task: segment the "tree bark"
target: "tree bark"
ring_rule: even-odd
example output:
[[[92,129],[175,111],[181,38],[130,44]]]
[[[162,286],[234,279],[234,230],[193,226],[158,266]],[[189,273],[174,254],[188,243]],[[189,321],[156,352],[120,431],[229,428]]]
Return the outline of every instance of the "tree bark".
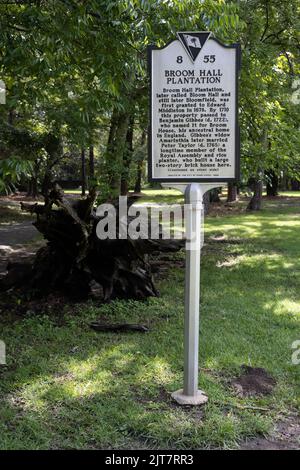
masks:
[[[285,191],[289,190],[289,178],[285,172],[283,172],[283,176],[280,179],[280,186],[279,186],[281,190]]]
[[[121,180],[121,195],[127,195],[128,191],[129,177],[129,172],[132,159],[133,149],[133,140],[134,122],[134,118],[132,115],[129,120],[129,124],[126,135],[126,143],[123,156],[123,166]]]
[[[120,193],[121,177],[123,166],[123,157],[126,146],[126,137],[128,129],[130,117],[128,113],[119,111],[115,109],[112,114],[106,154],[106,162],[108,178],[108,183],[110,190],[110,194],[111,198],[117,197]]]
[[[247,207],[248,212],[249,211],[257,211],[261,209],[262,195],[263,184],[261,179],[255,179],[252,184],[253,195]]]
[[[233,202],[235,202],[237,199],[237,185],[233,182],[229,182],[228,185],[228,190],[227,201],[228,203]]]
[[[209,191],[209,198],[210,202],[215,203],[221,202],[220,201],[219,192],[219,188],[214,188]]]
[[[86,176],[85,159],[85,151],[83,148],[81,151],[81,184],[82,190],[81,195],[84,196],[85,196],[86,190]]]
[[[203,198],[203,202],[204,214],[207,214],[209,212],[210,204],[210,198],[209,191],[208,191],[204,193]]]
[[[28,196],[35,198],[37,198],[39,193],[38,187],[39,167],[39,162],[40,161],[36,160],[33,166],[33,172],[30,179],[29,180],[27,195]]]
[[[141,192],[142,180],[143,171],[144,159],[142,159],[142,158],[138,160],[137,165],[137,171],[135,184],[134,191],[135,193],[139,193]],[[144,129],[141,136],[141,147],[145,145],[146,141],[146,132]]]
[[[140,160],[137,165],[137,173],[134,190],[135,193],[139,193],[141,192],[142,180],[143,162],[144,164],[143,160]]]
[[[89,176],[90,178],[94,178],[95,174],[95,170],[94,155],[94,147],[92,144],[89,148]]]
[[[278,175],[272,170],[268,170],[270,171],[266,171],[265,174],[267,181],[266,189],[267,191],[267,196],[273,197],[278,196],[278,190],[279,180]]]
[[[96,184],[95,177],[95,171],[94,152],[94,147],[92,144],[89,148],[89,172],[88,187],[89,195],[92,196],[93,196],[96,190],[97,182]]]
[[[35,199],[38,197],[38,184],[37,177],[33,176],[32,176],[29,181],[28,185],[27,196],[31,197]]]
[[[299,191],[300,189],[300,181],[295,179],[292,179],[291,182],[291,187],[292,191]]]
[[[46,135],[44,139],[44,147],[47,153],[46,167],[43,179],[41,185],[41,192],[45,199],[45,204],[47,205],[49,201],[49,193],[51,189],[53,182],[53,169],[60,160],[62,156],[63,152],[61,138],[54,134],[50,134]]]
[[[247,207],[247,211],[257,211],[261,209],[262,198],[263,182],[262,180],[263,176],[263,171],[259,166],[255,172],[255,177],[249,179],[249,185],[253,192],[253,195]],[[261,139],[261,149],[263,154],[268,152],[270,148],[271,144],[270,140],[268,139],[268,135],[267,128],[263,128],[262,131],[260,141]]]

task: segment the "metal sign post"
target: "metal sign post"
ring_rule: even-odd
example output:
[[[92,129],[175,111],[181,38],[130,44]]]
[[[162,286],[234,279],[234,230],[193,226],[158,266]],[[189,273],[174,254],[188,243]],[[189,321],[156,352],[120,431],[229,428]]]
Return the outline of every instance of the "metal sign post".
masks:
[[[199,367],[198,363],[199,351],[199,332],[200,310],[200,291],[201,253],[204,237],[204,218],[203,195],[209,190],[220,186],[220,184],[200,183],[194,183],[187,185],[179,184],[171,186],[185,193],[185,225],[186,247],[185,284],[185,307],[184,330],[184,388],[172,393],[172,398],[182,405],[200,405],[206,403],[208,399],[207,395],[203,391],[198,389],[198,375]],[[167,184],[162,184],[163,187],[171,187]]]
[[[238,73],[240,66],[240,44],[228,46],[221,43],[208,32],[178,32],[177,38],[160,49],[154,46],[149,46],[148,54],[150,78],[150,121],[148,142],[149,146],[149,181],[162,183],[162,186],[175,188],[185,192],[186,242],[185,314],[184,329],[184,387],[171,395],[180,404],[198,405],[205,403],[208,399],[207,395],[198,389],[199,308],[200,302],[200,259],[203,236],[203,196],[206,191],[232,181],[237,181],[239,177],[239,139],[238,116]]]
[[[185,295],[184,343],[184,388],[173,393],[172,396],[179,404],[202,404],[206,402],[208,398],[201,390],[198,390],[198,360],[199,338],[199,315],[200,293],[200,266],[201,244],[201,233],[203,206],[203,197],[200,184],[194,183],[187,186],[185,193],[185,202],[187,210],[185,215],[186,219],[186,250]]]

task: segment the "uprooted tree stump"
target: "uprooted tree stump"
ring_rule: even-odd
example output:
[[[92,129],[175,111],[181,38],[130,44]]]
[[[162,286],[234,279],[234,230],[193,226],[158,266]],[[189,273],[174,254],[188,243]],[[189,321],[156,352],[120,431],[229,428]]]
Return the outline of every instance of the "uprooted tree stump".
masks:
[[[92,280],[101,285],[103,290],[103,299],[107,302],[115,298],[132,299],[144,299],[150,296],[157,296],[158,292],[153,282],[150,266],[146,255],[157,252],[176,252],[183,246],[183,240],[145,239],[99,239],[96,234],[96,227],[99,220],[93,208],[96,196],[95,192],[89,195],[86,199],[73,201],[67,198],[62,190],[56,185],[50,192],[44,205],[34,204],[22,204],[22,209],[30,212],[36,215],[35,226],[47,241],[47,245],[39,249],[31,263],[12,263],[8,267],[8,274],[1,280],[0,290],[5,291],[13,288],[24,292],[32,298],[37,297],[45,297],[54,292],[60,292],[75,300],[84,300],[90,292]],[[134,203],[134,198],[130,198],[128,204]],[[116,209],[118,217],[118,204]]]

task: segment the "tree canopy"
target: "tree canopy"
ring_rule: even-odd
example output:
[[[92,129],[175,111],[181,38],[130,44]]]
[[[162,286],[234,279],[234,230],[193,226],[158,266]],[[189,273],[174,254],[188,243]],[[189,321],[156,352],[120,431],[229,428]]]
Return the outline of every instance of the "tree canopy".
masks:
[[[278,174],[283,171],[299,177],[299,107],[297,99],[292,99],[297,91],[296,79],[299,74],[299,54],[300,42],[298,1],[258,0],[237,1],[213,0],[121,0],[113,1],[91,0],[39,0],[33,1],[3,1],[0,6],[0,32],[1,52],[0,77],[7,86],[7,103],[0,107],[1,136],[0,141],[1,159],[14,158],[25,160],[47,159],[50,167],[73,146],[84,148],[102,142],[100,183],[106,185],[107,193],[120,191],[120,180],[127,178],[132,159],[132,152],[128,152],[133,135],[142,134],[147,126],[148,104],[148,88],[146,48],[149,44],[163,45],[175,36],[178,30],[211,30],[216,37],[225,43],[240,42],[242,49],[242,68],[240,82],[240,119],[242,142],[242,176],[245,181],[249,177],[260,178],[270,170]]]

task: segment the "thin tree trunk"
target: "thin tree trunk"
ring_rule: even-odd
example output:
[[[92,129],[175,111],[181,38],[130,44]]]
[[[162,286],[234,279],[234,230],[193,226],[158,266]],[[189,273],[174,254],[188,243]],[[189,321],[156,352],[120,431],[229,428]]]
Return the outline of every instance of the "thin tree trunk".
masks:
[[[53,181],[53,169],[58,162],[59,162],[61,157],[63,153],[62,143],[61,142],[61,138],[54,135],[50,133],[47,137],[45,145],[45,149],[47,153],[46,167],[43,179],[41,185],[41,192],[44,197],[46,206],[49,201],[49,193],[51,189]]]
[[[292,179],[291,182],[291,189],[294,191],[299,191],[300,189],[300,181],[295,179]]]
[[[134,190],[135,193],[139,193],[141,192],[142,178],[143,171],[144,159],[140,159],[137,164],[137,172]],[[141,146],[144,146],[146,142],[146,132],[144,129],[141,136]]]
[[[204,214],[207,214],[209,212],[210,204],[210,198],[209,191],[205,192],[203,196],[203,200]]]
[[[85,151],[83,148],[81,151],[81,168],[82,192],[82,196],[85,196],[86,190],[86,179],[85,162]]]
[[[31,177],[28,181],[27,190],[27,196],[31,196],[32,192],[32,179]]]
[[[253,184],[253,195],[247,207],[248,212],[249,211],[257,211],[261,209],[262,195],[263,184],[261,179],[256,179]]]
[[[143,164],[143,160],[141,160],[138,162],[137,169],[137,173],[135,185],[134,190],[135,193],[140,193],[141,191],[142,176]]]
[[[128,193],[128,182],[127,180],[123,175],[121,179],[120,193],[122,196],[126,196]]]
[[[37,160],[36,160],[33,167],[33,172],[29,181],[27,195],[33,197],[33,198],[37,198],[39,193],[38,188],[38,180],[39,168],[39,164]]]
[[[30,178],[28,186],[27,196],[31,197],[35,199],[38,197],[38,185],[37,178],[34,176]]]
[[[14,109],[10,109],[8,115],[8,122],[10,125],[14,125],[13,124],[15,116],[15,111]]]
[[[92,144],[89,148],[89,176],[88,185],[89,195],[92,195],[96,189],[95,174],[94,152],[94,148]]]
[[[123,166],[123,157],[126,144],[126,137],[129,124],[129,116],[127,113],[114,110],[112,116],[107,148],[106,160],[107,170],[110,188],[111,197],[117,197],[120,193],[121,177]]]
[[[252,179],[252,185],[253,195],[247,207],[247,211],[257,211],[261,209],[262,198],[263,184],[262,177],[263,179],[263,172],[261,168],[257,168],[256,176]],[[266,153],[270,149],[271,143],[268,137],[267,128],[263,128],[261,136],[261,142],[262,154]]]
[[[289,189],[289,179],[284,171],[283,175],[280,180],[280,189],[284,190],[284,191]]]
[[[227,202],[235,202],[237,199],[237,185],[235,183],[231,182],[229,182],[228,185],[228,189]]]
[[[267,185],[266,187],[267,191],[267,196],[274,197],[278,195],[278,191],[279,179],[277,175],[273,170],[268,170],[270,171],[266,171]]]
[[[126,135],[126,145],[124,150],[123,161],[123,168],[121,180],[121,195],[127,195],[128,191],[129,176],[129,172],[132,159],[133,147],[133,139],[134,121],[134,117],[131,117],[129,123],[129,124]]]
[[[94,147],[92,144],[89,148],[89,176],[90,178],[94,178],[95,174],[94,154]]]

